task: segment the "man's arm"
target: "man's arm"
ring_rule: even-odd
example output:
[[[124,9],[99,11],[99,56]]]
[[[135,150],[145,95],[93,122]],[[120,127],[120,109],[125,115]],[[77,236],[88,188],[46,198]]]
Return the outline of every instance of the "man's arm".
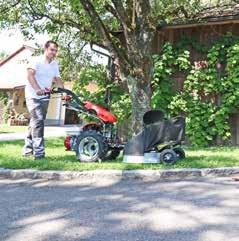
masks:
[[[35,78],[35,70],[30,68],[28,68],[27,71],[28,75],[27,73],[27,78],[30,84],[34,90],[35,90],[37,95],[42,95],[44,94],[44,90],[41,89],[37,82]]]
[[[60,77],[55,77],[54,79],[54,83],[58,86],[56,87],[64,88],[64,86],[63,82]]]

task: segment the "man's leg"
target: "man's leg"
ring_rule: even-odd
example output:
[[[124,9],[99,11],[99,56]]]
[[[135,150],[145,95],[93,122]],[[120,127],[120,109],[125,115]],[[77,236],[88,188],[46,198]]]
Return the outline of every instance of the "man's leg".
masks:
[[[31,99],[32,100],[27,100],[26,102],[28,111],[30,114],[30,120],[29,122],[27,134],[25,138],[25,144],[23,148],[23,156],[29,156],[33,154],[33,147],[32,134],[32,130],[33,116],[31,115],[31,111],[35,108],[35,104],[33,100]]]
[[[25,154],[26,154],[33,151],[36,158],[45,156],[44,139],[44,122],[46,115],[49,101],[42,101],[35,99],[30,99],[28,100],[27,101],[27,105],[30,115],[29,131],[27,136],[25,140],[24,153]]]
[[[36,158],[45,156],[45,152],[44,133],[44,120],[45,120],[49,101],[41,101],[37,100],[38,103],[36,107],[32,112],[33,118],[32,133],[32,137],[33,145],[34,155]]]
[[[23,156],[29,156],[33,154],[33,146],[31,132],[31,127],[29,122],[27,137],[26,135],[25,140],[25,144],[23,148]]]

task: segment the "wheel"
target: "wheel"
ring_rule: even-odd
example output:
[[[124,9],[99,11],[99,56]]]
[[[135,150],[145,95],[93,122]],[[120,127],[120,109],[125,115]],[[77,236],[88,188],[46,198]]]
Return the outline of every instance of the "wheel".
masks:
[[[177,160],[177,156],[175,152],[171,149],[164,149],[160,154],[160,162],[164,163],[165,164],[174,164]]]
[[[85,131],[80,134],[78,138],[77,143],[76,153],[79,160],[83,162],[94,162],[98,160],[103,158],[107,152],[107,145],[104,140],[104,137],[100,134],[95,131]]]
[[[120,149],[110,149],[106,154],[104,159],[107,160],[114,160],[118,157],[120,153]]]
[[[185,151],[180,147],[177,147],[173,148],[173,149],[176,154],[177,156],[178,161],[179,160],[181,160],[185,158]]]

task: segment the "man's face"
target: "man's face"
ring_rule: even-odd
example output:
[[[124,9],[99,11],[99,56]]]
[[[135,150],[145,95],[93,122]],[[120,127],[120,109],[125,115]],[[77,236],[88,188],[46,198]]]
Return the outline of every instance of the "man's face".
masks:
[[[58,48],[55,44],[51,43],[48,47],[49,48],[45,48],[45,55],[50,59],[54,59],[56,56],[58,49]]]

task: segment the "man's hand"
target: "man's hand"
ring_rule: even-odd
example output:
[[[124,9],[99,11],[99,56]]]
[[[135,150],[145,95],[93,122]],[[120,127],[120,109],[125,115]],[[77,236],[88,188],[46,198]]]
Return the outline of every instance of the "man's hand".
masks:
[[[43,89],[38,89],[37,91],[36,89],[36,94],[39,96],[41,96],[45,94],[45,90]]]
[[[65,102],[70,101],[71,101],[72,97],[71,96],[66,94],[67,93],[63,93],[62,98],[62,100],[67,101]]]

